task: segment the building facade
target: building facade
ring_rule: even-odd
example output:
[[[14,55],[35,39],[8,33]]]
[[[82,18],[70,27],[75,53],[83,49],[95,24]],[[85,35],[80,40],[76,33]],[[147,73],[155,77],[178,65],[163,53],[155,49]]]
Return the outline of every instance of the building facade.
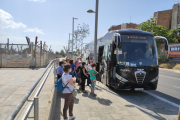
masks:
[[[180,29],[180,4],[174,4],[172,9],[163,11],[158,11],[154,13],[153,17],[157,24],[158,25],[159,25],[163,26],[169,29]]]
[[[171,21],[172,13],[172,9],[168,10],[155,12],[153,17],[155,21],[157,24],[158,25],[164,26],[165,27],[169,29],[171,29]]]
[[[180,4],[175,4],[173,7],[172,12],[172,16],[171,29],[176,29],[176,28],[180,29]]]
[[[117,30],[121,29],[121,25],[116,25],[118,26],[112,26],[107,30],[110,31]]]
[[[178,4],[174,4],[172,9],[168,10],[155,12],[153,16],[154,19],[158,26],[159,25],[163,26],[169,29],[180,29],[180,3]],[[179,42],[180,40],[180,32],[177,33],[178,37]]]
[[[136,29],[137,25],[138,24],[132,23],[123,23],[123,24],[115,26],[111,26],[108,30],[109,31],[117,30],[129,28]]]

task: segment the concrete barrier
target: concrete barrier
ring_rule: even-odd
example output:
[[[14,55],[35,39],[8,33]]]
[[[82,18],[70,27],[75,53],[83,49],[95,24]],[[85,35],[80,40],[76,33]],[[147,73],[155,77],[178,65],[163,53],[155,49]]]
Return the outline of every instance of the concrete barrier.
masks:
[[[48,120],[53,120],[53,118],[55,114],[56,103],[57,97],[57,91],[54,87],[54,93],[52,97],[52,102],[51,100],[52,103],[51,104],[49,116]]]
[[[180,109],[179,107],[178,119],[179,120],[180,120]]]

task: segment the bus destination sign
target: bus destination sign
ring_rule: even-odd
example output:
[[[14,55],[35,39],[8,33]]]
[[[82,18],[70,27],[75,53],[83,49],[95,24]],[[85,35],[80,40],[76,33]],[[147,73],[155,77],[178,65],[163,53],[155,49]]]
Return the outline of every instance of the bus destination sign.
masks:
[[[126,38],[135,39],[143,39],[145,40],[148,39],[144,36],[129,36]]]

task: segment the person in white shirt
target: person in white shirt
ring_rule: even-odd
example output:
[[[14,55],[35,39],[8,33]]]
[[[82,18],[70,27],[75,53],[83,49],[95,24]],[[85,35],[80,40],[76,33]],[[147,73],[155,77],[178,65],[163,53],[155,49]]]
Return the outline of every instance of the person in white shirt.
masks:
[[[87,68],[88,72],[91,68],[91,64],[93,63],[93,60],[90,60],[90,63],[89,63]]]
[[[65,88],[62,93],[63,93],[65,102],[64,103],[63,114],[64,120],[69,120],[75,119],[75,116],[73,116],[73,112],[74,100],[73,96],[71,92],[72,91],[74,90],[75,82],[76,84],[76,79],[71,77],[73,76],[68,74],[70,73],[69,72],[71,71],[71,65],[67,63],[67,65],[66,63],[63,67],[64,74],[62,76],[62,81],[64,84],[63,86],[67,84],[68,83],[67,87],[69,88]],[[67,111],[69,108],[69,119],[68,119],[67,115]]]
[[[87,85],[88,87],[90,83],[91,84],[90,76],[89,71],[91,68],[91,64],[93,63],[93,59],[92,61],[91,59],[87,67],[88,75],[87,81]]]

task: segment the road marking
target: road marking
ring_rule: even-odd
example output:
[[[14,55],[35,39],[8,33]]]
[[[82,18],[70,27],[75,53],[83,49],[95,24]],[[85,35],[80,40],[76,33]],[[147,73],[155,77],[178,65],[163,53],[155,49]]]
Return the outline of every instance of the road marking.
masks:
[[[174,72],[175,71],[180,72],[180,70],[170,69],[159,68],[159,70],[163,70],[161,71],[165,70],[163,71],[169,71]]]
[[[176,88],[180,88],[180,87],[174,86]]]
[[[169,104],[174,106],[175,107],[179,108],[179,105],[170,101],[156,95],[148,91],[144,90],[143,92],[148,94],[156,98]]]
[[[180,80],[180,79],[167,76],[161,75],[158,76],[162,76],[173,79]]]
[[[165,72],[163,71],[159,71],[159,73],[167,74],[166,73],[173,75],[180,75],[179,73],[180,73],[179,71],[169,71]]]

